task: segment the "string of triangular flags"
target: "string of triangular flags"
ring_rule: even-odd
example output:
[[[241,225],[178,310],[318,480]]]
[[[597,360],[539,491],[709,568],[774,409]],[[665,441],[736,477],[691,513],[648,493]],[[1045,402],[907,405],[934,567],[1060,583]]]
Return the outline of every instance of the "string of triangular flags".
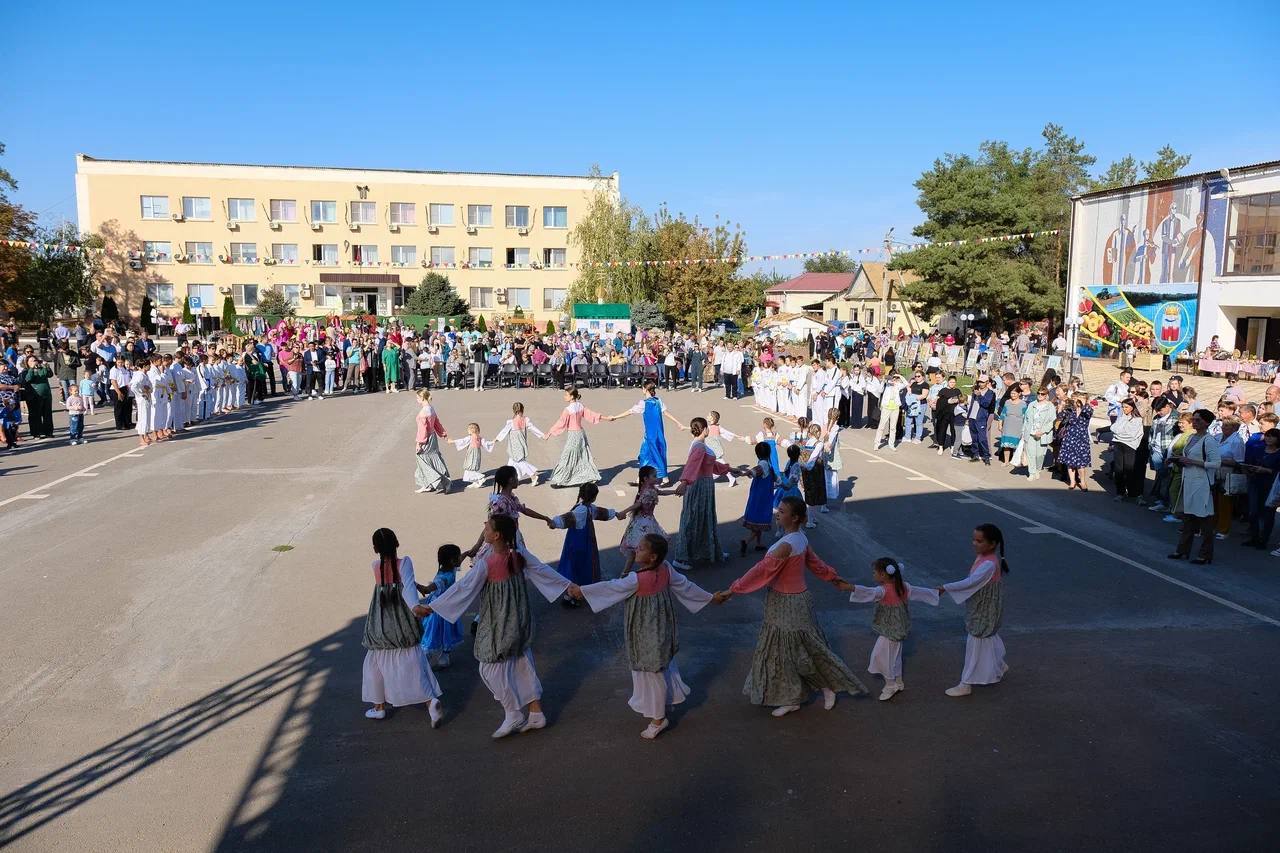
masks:
[[[569,263],[569,267],[586,268],[599,267],[604,268],[697,265],[724,263],[734,264],[765,261],[806,259],[837,256],[852,257],[870,254],[883,254],[884,248],[881,246],[853,249],[782,253],[711,258],[644,260],[617,260]],[[987,237],[936,242],[923,242],[894,245],[894,252],[905,252],[930,247],[945,247],[1031,239],[1059,234],[1059,228]],[[75,244],[45,243],[6,239],[2,239],[0,245],[35,250],[116,254],[106,249]],[[476,266],[461,262],[456,264],[429,263],[428,267],[465,268]],[[378,265],[391,265],[389,261]]]
[[[715,258],[648,260],[620,260],[576,263],[570,265],[584,268],[599,267],[616,268],[620,267],[697,265],[724,263],[733,264],[762,261],[806,259],[837,256],[852,257],[869,254],[884,254],[884,246],[867,248],[774,254],[736,256]],[[922,242],[906,244],[894,243],[894,252],[906,252],[929,247],[947,247],[972,244],[1015,241],[1059,234],[1059,228],[979,238],[932,242]]]

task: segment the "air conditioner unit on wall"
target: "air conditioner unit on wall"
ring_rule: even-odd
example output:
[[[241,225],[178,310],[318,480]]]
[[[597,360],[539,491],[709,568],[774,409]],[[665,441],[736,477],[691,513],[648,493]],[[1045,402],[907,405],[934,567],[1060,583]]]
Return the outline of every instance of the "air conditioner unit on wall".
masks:
[[[270,229],[278,231],[282,229],[282,225],[280,221],[270,220],[269,225]]]
[[[439,234],[439,227],[435,225],[428,225],[428,232],[432,234]]]
[[[474,235],[478,233],[477,227],[473,225],[469,225],[465,228],[468,235]]]
[[[172,221],[177,222],[181,222],[185,220],[184,214],[180,213],[172,213],[171,216]]]
[[[399,224],[393,223],[389,225],[389,231],[392,233],[400,233],[400,228]]]
[[[311,222],[311,228],[314,232],[318,232],[322,231],[323,227],[322,223],[316,222]]]
[[[353,222],[349,224],[350,231],[355,232],[360,232],[360,224]]]
[[[521,227],[517,229],[520,236],[527,236],[529,233],[529,227]]]
[[[235,231],[239,229],[239,224],[235,221],[229,220],[226,224],[227,229],[231,231]]]

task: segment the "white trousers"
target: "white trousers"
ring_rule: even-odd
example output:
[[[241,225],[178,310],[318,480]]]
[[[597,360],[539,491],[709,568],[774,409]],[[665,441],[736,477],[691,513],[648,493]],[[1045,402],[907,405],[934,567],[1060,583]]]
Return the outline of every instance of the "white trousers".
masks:
[[[149,399],[140,396],[135,398],[137,409],[137,415],[135,429],[139,436],[144,436],[154,430],[153,424],[154,410],[152,403]]]
[[[162,394],[154,397],[152,401],[153,407],[152,423],[153,427],[152,431],[157,431],[167,429],[169,424],[169,416],[170,408],[168,399]]]
[[[636,712],[650,719],[665,719],[667,707],[684,702],[690,693],[690,688],[683,682],[674,658],[663,671],[658,672],[632,671],[633,692],[628,704]]]
[[[541,698],[542,690],[534,665],[531,651],[527,651],[522,656],[496,663],[479,662],[479,673],[482,680],[507,713],[519,712],[530,703]]]

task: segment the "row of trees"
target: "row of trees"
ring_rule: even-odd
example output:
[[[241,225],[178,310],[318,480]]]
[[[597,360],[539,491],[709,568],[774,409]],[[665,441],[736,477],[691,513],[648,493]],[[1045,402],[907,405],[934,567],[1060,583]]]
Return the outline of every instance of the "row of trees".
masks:
[[[23,321],[43,321],[65,310],[90,304],[95,298],[94,278],[102,257],[92,252],[57,249],[59,245],[81,245],[99,249],[104,245],[100,238],[83,236],[70,224],[51,229],[38,227],[36,215],[10,200],[9,192],[17,189],[19,183],[7,169],[0,167],[0,240],[36,241],[37,248],[11,246],[0,243],[0,306]],[[6,147],[0,142],[0,156]]]
[[[1043,128],[1043,147],[1016,149],[1001,141],[984,141],[976,154],[945,154],[915,182],[925,220],[913,233],[934,243],[1058,229],[1055,236],[1015,241],[926,247],[895,256],[891,268],[914,271],[922,280],[902,286],[901,297],[920,306],[920,313],[926,317],[948,310],[984,310],[997,326],[1016,318],[1052,318],[1060,315],[1064,304],[1070,237],[1071,197],[1082,192],[1128,185],[1138,181],[1138,164],[1131,155],[1114,162],[1100,176],[1091,174],[1097,159],[1085,151],[1085,144],[1052,123]],[[1158,151],[1153,161],[1141,163],[1144,181],[1175,178],[1191,161],[1167,145]]]

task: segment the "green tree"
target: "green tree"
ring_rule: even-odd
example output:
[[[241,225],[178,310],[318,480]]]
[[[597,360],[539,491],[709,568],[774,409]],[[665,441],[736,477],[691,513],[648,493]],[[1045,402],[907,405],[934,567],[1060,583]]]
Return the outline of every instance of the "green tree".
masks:
[[[36,237],[36,217],[30,212],[10,201],[7,192],[18,188],[17,180],[5,169],[0,166],[0,240],[30,241]],[[0,244],[0,307],[16,314],[20,309],[22,300],[19,277],[31,261],[30,249],[23,247]],[[5,146],[0,142],[0,155],[4,154]]]
[[[857,265],[856,261],[846,255],[834,251],[814,258],[805,259],[804,268],[805,272],[824,273],[856,273]]]
[[[189,299],[183,299],[182,322],[185,324],[195,324],[195,315],[191,308]]]
[[[699,319],[704,322],[719,316],[732,315],[740,309],[741,292],[734,286],[735,276],[746,250],[745,238],[739,227],[716,220],[713,225],[703,225],[696,217],[690,221],[681,213],[672,216],[664,205],[654,215],[654,253],[660,261],[671,261],[652,268],[664,312],[682,325],[691,326]],[[713,259],[709,264],[698,261]]]
[[[593,166],[589,174],[597,180],[584,214],[568,234],[569,243],[579,251],[578,273],[567,294],[566,304],[603,301],[632,303],[655,296],[650,267],[642,265],[605,266],[609,261],[638,262],[651,259],[652,228],[644,212],[638,207],[615,195],[598,166]]]
[[[1126,155],[1125,157],[1110,164],[1108,170],[1091,183],[1090,190],[1096,190],[1110,189],[1131,185],[1137,182],[1138,175],[1136,159],[1131,155]]]
[[[35,231],[34,236],[38,244],[36,248],[28,250],[26,264],[19,269],[15,283],[17,297],[14,312],[18,318],[30,322],[46,322],[57,316],[91,307],[95,292],[94,277],[100,264],[99,256],[88,250],[101,244],[79,234],[73,226],[67,225],[59,229]]]
[[[476,328],[479,332],[484,333],[488,332],[486,321],[483,315],[480,315],[477,319]]]
[[[546,325],[545,334],[549,335],[553,335],[556,331],[555,325],[552,320],[548,320]]]
[[[900,294],[927,315],[950,309],[986,310],[999,326],[1015,318],[1040,319],[1061,311],[1066,273],[1065,252],[1069,244],[1070,198],[1090,186],[1089,169],[1095,162],[1078,140],[1065,134],[1060,126],[1049,124],[1043,129],[1044,148],[1014,150],[1002,141],[983,142],[977,155],[945,155],[915,183],[920,192],[918,203],[927,220],[913,232],[935,243],[1054,229],[1060,229],[1056,236],[967,243],[956,246],[934,245],[896,256],[890,266],[915,271],[922,280],[902,287]]]
[[[430,271],[423,278],[419,284],[405,300],[406,313],[431,317],[447,317],[467,314],[469,309],[467,302],[459,297],[446,275]]]
[[[224,331],[234,332],[237,315],[233,299],[231,295],[226,295],[224,299],[222,307],[221,326]]]
[[[274,288],[265,288],[260,290],[255,313],[259,316],[276,319],[295,316],[297,311],[281,290]]]
[[[667,319],[658,303],[650,300],[640,300],[631,305],[631,320],[633,328],[642,329],[665,328],[667,324]]]
[[[1155,181],[1173,179],[1191,162],[1191,156],[1179,154],[1172,146],[1166,144],[1156,152],[1156,160],[1149,162],[1144,161],[1141,165],[1144,172],[1144,180]]]

